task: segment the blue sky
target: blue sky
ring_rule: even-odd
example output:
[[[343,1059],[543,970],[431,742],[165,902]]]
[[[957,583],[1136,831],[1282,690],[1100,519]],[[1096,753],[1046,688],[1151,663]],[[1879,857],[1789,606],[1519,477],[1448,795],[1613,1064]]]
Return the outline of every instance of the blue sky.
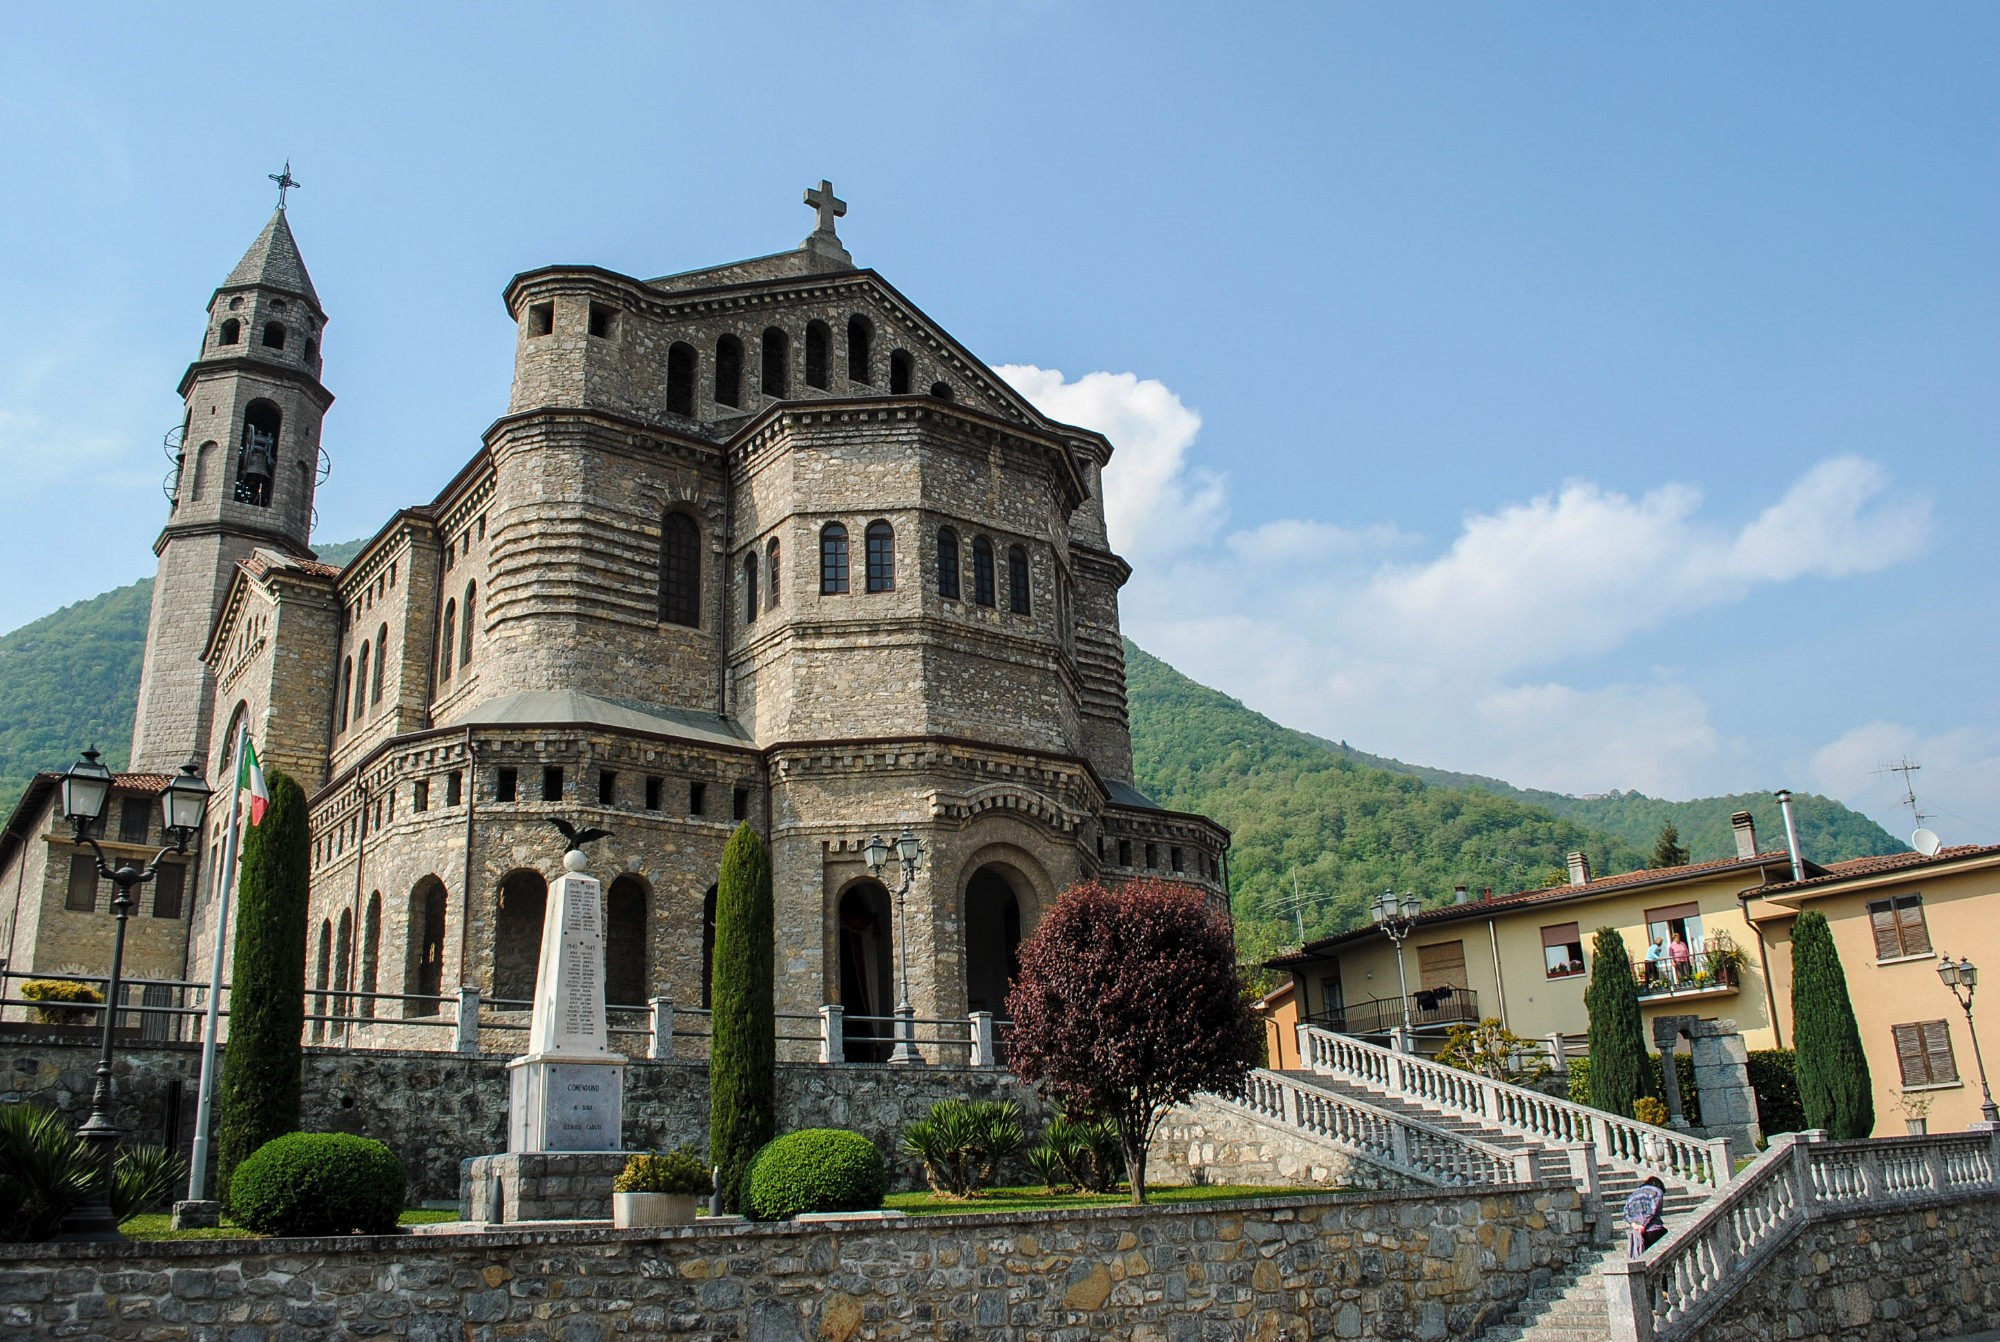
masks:
[[[514,271],[577,260],[647,276],[793,246],[812,226],[799,190],[826,175],[850,203],[848,246],[1053,411],[1109,428],[1122,448],[1108,491],[1117,540],[1140,570],[1124,597],[1128,633],[1178,666],[1286,722],[1404,758],[1578,792],[1628,786],[1679,796],[1784,785],[1834,792],[1907,834],[1881,766],[1908,752],[1947,840],[2000,839],[2000,706],[1994,690],[1995,432],[2000,426],[2000,10],[1983,6],[817,5],[705,6],[45,7],[15,11],[1,56],[0,559],[0,628],[150,571],[176,378],[199,344],[204,301],[262,224],[284,159],[303,182],[291,218],[326,307],[332,474],[318,501],[323,539],[353,538],[444,482],[504,407],[513,337],[498,295]]]

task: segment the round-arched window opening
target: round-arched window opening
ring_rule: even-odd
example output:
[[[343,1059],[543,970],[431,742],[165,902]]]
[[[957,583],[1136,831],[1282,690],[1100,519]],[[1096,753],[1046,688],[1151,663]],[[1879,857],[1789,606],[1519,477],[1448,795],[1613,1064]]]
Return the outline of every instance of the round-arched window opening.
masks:
[[[218,335],[218,344],[224,346],[232,346],[239,343],[241,335],[241,324],[237,318],[229,318],[222,323]]]
[[[955,400],[955,394],[950,386],[943,382],[936,382],[930,389],[930,395],[934,398],[949,402]]]
[[[266,324],[263,329],[262,344],[266,347],[278,350],[284,350],[286,338],[286,330],[282,323],[274,321]]]
[[[308,338],[305,342],[303,353],[305,360],[309,365],[316,364],[318,359],[318,348],[316,339]]]

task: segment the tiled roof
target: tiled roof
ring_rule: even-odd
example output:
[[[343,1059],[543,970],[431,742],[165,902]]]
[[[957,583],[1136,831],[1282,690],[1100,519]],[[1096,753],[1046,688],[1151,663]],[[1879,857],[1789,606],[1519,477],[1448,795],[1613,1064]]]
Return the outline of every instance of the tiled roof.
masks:
[[[1591,898],[1623,888],[1656,884],[1670,884],[1732,869],[1758,870],[1773,863],[1789,863],[1789,854],[1776,849],[1750,858],[1733,857],[1666,868],[1650,868],[1595,878],[1582,885],[1567,884],[1428,909],[1416,916],[1415,925],[1423,926],[1510,911],[1519,908]],[[1318,952],[1375,930],[1371,924],[1308,943],[1300,949],[1264,963],[1273,967],[1300,962]]]
[[[171,780],[171,775],[152,773],[118,773],[113,776],[114,787],[130,791],[146,792],[155,794],[163,792]]]
[[[239,567],[251,577],[260,580],[279,570],[295,570],[308,576],[326,579],[336,579],[342,571],[340,566],[280,554],[274,551],[258,548],[237,562]]]
[[[1824,865],[1823,874],[1810,876],[1803,881],[1787,881],[1764,886],[1757,893],[1764,895],[1781,895],[1792,891],[1825,886],[1847,880],[1904,869],[1924,867],[1977,857],[2000,855],[2000,845],[1959,845],[1942,848],[1931,857],[1915,851],[1859,858]]]
[[[319,301],[282,208],[274,213],[264,229],[225,281],[223,287],[230,288],[257,285],[275,288],[303,296],[318,309]]]

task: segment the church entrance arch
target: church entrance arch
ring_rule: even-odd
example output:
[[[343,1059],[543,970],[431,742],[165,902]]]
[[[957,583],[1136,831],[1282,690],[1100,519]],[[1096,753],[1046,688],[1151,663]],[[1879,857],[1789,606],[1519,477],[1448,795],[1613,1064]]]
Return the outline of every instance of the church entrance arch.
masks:
[[[531,1003],[535,992],[547,895],[546,882],[538,872],[522,869],[509,873],[499,884],[495,917],[492,971],[492,997],[497,1003],[519,1008]]]
[[[851,884],[841,895],[837,908],[835,929],[838,948],[839,1001],[845,1013],[843,1053],[847,1062],[887,1062],[892,1030],[884,1019],[864,1020],[857,1017],[887,1018],[892,1013],[892,947],[889,895],[885,887],[868,879]]]
[[[967,1005],[970,1012],[988,1011],[1000,1019],[1006,1016],[1005,998],[1018,971],[1018,950],[1022,934],[1021,900],[1002,868],[994,864],[977,869],[967,884],[965,900],[965,953]]]

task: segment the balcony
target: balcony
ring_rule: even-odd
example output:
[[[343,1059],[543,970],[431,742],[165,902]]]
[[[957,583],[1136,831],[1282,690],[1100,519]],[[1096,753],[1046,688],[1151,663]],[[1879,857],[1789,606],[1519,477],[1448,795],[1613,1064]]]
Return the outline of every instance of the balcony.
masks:
[[[1635,959],[1630,965],[1640,1001],[1734,993],[1739,989],[1743,954],[1733,943],[1724,937],[1705,941],[1693,948],[1687,961]]]
[[[1454,1024],[1477,1023],[1480,1019],[1476,991],[1461,986],[1414,992],[1408,998],[1408,1022],[1414,1030],[1443,1030]],[[1311,1022],[1334,1032],[1360,1036],[1385,1034],[1405,1023],[1404,1000],[1400,998],[1381,998],[1346,1004],[1337,1010],[1313,1016]]]

